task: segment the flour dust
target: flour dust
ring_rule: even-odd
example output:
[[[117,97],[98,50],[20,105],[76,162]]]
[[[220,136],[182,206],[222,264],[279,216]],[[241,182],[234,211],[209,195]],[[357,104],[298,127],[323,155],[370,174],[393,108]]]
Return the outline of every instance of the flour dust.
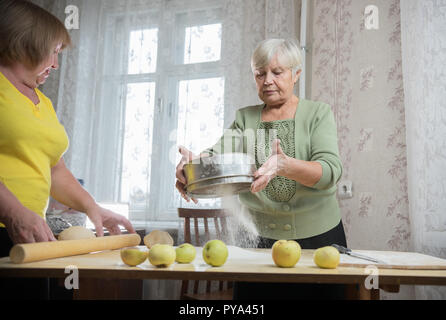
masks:
[[[225,197],[222,202],[225,210],[231,214],[228,223],[228,231],[227,238],[228,244],[243,248],[256,248],[258,243],[258,238],[259,234],[254,221],[247,208],[240,203],[237,196],[230,197]]]

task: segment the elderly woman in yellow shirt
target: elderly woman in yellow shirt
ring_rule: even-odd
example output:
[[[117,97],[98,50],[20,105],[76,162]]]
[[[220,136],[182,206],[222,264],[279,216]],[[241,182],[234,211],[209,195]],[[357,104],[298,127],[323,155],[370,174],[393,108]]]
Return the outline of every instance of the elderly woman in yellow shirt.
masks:
[[[123,226],[130,232],[135,232],[130,222],[124,217],[99,206],[92,197],[78,182],[67,168],[62,157],[68,147],[68,138],[63,126],[59,122],[51,102],[37,87],[45,82],[52,70],[58,68],[58,56],[61,50],[71,44],[70,36],[62,23],[55,17],[43,9],[29,2],[21,0],[1,0],[0,6],[0,81],[0,232],[3,236],[0,245],[4,254],[13,243],[24,243],[56,240],[44,219],[50,195],[60,202],[78,211],[86,213],[95,226],[98,235],[103,236],[103,227],[107,228],[111,234],[120,234],[119,224]],[[9,246],[5,242],[5,226],[10,239]]]

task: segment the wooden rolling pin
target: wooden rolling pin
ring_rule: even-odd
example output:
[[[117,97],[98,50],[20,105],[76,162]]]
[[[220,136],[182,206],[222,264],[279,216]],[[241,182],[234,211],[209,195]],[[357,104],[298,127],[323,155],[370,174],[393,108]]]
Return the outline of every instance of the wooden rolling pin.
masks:
[[[97,251],[119,249],[125,247],[136,246],[140,244],[142,238],[137,234],[128,234],[124,235],[107,236],[87,239],[73,240],[63,240],[47,242],[20,244],[14,245],[10,251],[10,260],[14,263],[24,263],[37,261],[56,258],[84,254]]]

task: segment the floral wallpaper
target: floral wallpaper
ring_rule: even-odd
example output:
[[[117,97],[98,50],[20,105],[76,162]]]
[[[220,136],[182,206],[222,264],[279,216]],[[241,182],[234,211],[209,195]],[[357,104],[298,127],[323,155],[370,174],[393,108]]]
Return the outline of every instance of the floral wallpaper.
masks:
[[[404,96],[402,76],[399,6],[399,1],[375,1],[378,8],[381,28],[377,30],[367,30],[364,26],[364,11],[369,1],[338,0],[319,0],[314,2],[314,12],[312,42],[312,71],[311,98],[329,103],[332,107],[337,121],[340,152],[343,159],[344,169],[343,180],[353,180],[354,195],[352,199],[340,200],[349,242],[352,247],[375,249],[404,250],[409,249],[410,227],[408,216],[405,131]],[[381,237],[376,237],[376,232],[380,233]],[[372,238],[376,240],[372,243],[368,240]]]
[[[372,1],[378,9],[379,29],[370,29],[366,27],[366,8],[371,1],[359,0],[317,0],[312,2],[311,33],[310,39],[311,79],[310,89],[311,99],[325,102],[331,104],[337,122],[340,151],[344,167],[343,180],[353,181],[353,199],[339,199],[348,243],[351,248],[378,250],[411,251],[411,231],[407,185],[406,132],[401,47],[400,1],[394,0]],[[413,288],[409,287],[401,291],[400,297],[413,298]]]

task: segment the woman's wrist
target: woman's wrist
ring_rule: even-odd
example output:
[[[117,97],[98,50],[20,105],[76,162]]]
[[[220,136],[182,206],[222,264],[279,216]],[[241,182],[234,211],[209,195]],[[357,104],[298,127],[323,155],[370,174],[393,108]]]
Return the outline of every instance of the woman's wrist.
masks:
[[[84,207],[85,209],[84,211],[87,216],[92,212],[95,211],[96,208],[100,206],[94,201],[88,204]]]
[[[292,174],[294,167],[295,169],[297,159],[284,155],[282,159],[279,159],[278,164],[278,170],[277,175],[289,178],[294,174]]]

